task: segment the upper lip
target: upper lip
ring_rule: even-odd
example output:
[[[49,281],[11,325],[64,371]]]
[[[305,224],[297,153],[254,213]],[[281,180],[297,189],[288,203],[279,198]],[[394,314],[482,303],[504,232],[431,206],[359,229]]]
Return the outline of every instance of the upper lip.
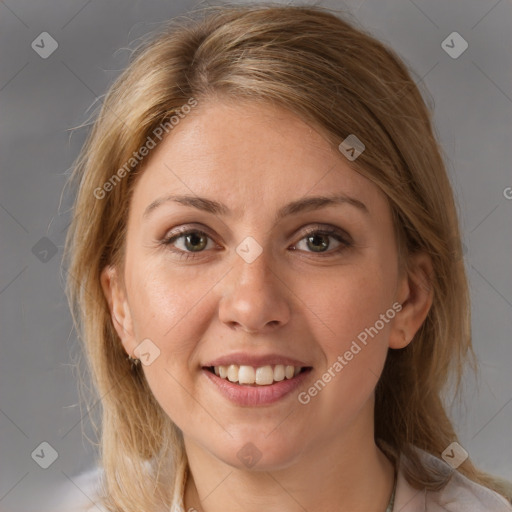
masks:
[[[267,354],[258,356],[245,353],[239,352],[228,355],[225,355],[210,361],[203,365],[204,367],[219,366],[226,366],[232,364],[240,366],[244,365],[245,366],[260,367],[270,365],[288,365],[298,367],[307,367],[308,365],[301,361],[287,356],[276,354]]]

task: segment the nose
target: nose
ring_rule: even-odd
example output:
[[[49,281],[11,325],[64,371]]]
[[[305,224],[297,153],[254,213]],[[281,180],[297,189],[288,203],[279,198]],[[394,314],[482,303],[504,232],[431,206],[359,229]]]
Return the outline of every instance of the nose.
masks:
[[[290,303],[291,292],[277,270],[265,256],[265,250],[257,259],[249,263],[241,259],[235,263],[235,266],[222,282],[224,287],[219,306],[219,317],[221,321],[232,329],[245,331],[249,333],[263,333],[270,332],[288,323],[290,316]]]

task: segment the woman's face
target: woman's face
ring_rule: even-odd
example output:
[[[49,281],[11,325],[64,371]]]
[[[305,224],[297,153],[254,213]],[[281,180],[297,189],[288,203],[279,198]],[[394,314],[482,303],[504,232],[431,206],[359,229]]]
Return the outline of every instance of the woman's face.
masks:
[[[219,100],[200,104],[155,150],[136,184],[130,206],[127,230],[124,287],[116,285],[115,272],[106,269],[101,282],[110,298],[114,322],[127,352],[142,359],[145,376],[159,404],[183,432],[187,444],[231,465],[264,468],[286,467],[301,456],[337,442],[342,434],[365,437],[373,433],[373,393],[384,364],[388,348],[405,346],[404,331],[410,341],[421,320],[407,322],[407,301],[410,291],[407,279],[399,274],[396,245],[390,209],[385,197],[373,183],[349,168],[347,160],[312,128],[287,111],[251,103],[225,103]]]

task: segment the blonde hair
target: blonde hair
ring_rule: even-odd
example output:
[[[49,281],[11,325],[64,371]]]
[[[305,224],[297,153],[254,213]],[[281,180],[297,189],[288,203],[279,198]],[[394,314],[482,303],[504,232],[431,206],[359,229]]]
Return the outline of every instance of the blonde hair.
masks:
[[[186,460],[181,433],[154,398],[140,366],[133,371],[112,323],[108,305],[100,284],[100,273],[107,264],[123,267],[123,253],[130,196],[144,162],[126,168],[126,164],[162,123],[168,123],[192,97],[200,104],[217,95],[229,99],[269,102],[287,109],[318,128],[335,148],[351,133],[365,143],[366,149],[350,166],[376,184],[388,198],[394,221],[402,267],[407,270],[408,254],[424,250],[432,257],[433,273],[424,284],[433,290],[433,304],[424,323],[406,349],[390,350],[376,391],[375,436],[391,456],[406,454],[405,477],[414,488],[436,490],[445,485],[449,476],[423,464],[414,449],[415,445],[438,457],[457,437],[441,398],[452,377],[458,395],[465,363],[478,370],[471,344],[469,296],[455,202],[429,112],[411,75],[397,54],[357,26],[320,7],[257,4],[214,7],[200,11],[197,19],[191,14],[170,21],[158,35],[136,48],[131,63],[109,90],[68,183],[78,189],[65,249],[68,264],[67,293],[76,327],[82,339],[94,387],[102,407],[101,460],[104,471],[104,504],[112,511],[153,510],[172,501],[172,467]],[[468,459],[458,468],[465,476],[512,499],[512,491],[507,482],[480,471]],[[127,170],[99,200],[96,192],[123,167]]]

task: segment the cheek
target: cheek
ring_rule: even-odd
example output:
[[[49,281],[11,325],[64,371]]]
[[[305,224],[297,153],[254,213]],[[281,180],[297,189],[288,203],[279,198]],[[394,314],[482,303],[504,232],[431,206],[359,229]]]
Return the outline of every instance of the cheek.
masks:
[[[209,321],[207,309],[211,303],[208,299],[208,294],[217,281],[189,268],[180,272],[171,270],[171,265],[142,265],[134,269],[130,292],[131,299],[130,304],[134,321],[134,332],[138,342],[149,338],[158,347],[159,355],[150,365],[142,367],[151,390],[157,401],[175,423],[182,429],[193,418],[200,418],[203,422],[208,420],[204,412],[191,397],[197,393],[195,378],[198,368],[192,366],[197,359],[193,357],[197,348],[197,340],[201,339]]]
[[[310,324],[315,331],[315,335],[329,361],[333,360],[350,348],[352,341],[359,340],[364,342],[365,334],[377,348],[377,356],[381,357],[384,349],[376,346],[385,344],[391,323],[380,321],[381,314],[385,314],[392,304],[392,276],[382,270],[381,266],[377,260],[373,265],[368,262],[355,266],[340,267],[334,272],[302,282],[302,289],[297,289],[297,294],[302,298],[305,305],[304,312],[310,319]],[[371,356],[367,352],[372,352],[369,341],[356,359],[364,360]],[[377,333],[371,328],[377,323]],[[373,336],[368,335],[369,329]]]
[[[183,352],[188,346],[187,340],[193,337],[193,333],[201,330],[201,322],[207,319],[204,310],[208,292],[212,289],[218,279],[200,273],[199,268],[194,269],[190,267],[181,271],[172,271],[171,265],[159,264],[157,265],[145,265],[135,270],[132,283],[130,304],[134,321],[135,333],[138,339],[149,337],[165,352]]]
[[[327,282],[322,283],[323,291],[315,287],[311,292],[311,297],[318,297],[313,304],[324,325],[319,324],[317,337],[326,359],[320,380],[311,391],[323,395],[318,402],[320,415],[326,414],[325,422],[331,412],[342,422],[355,415],[367,401],[374,390],[383,369],[388,349],[388,339],[395,312],[392,308],[395,276],[389,270],[390,266],[387,261],[374,255],[373,259],[369,258],[362,264],[343,268]],[[333,425],[338,423],[332,417]]]
[[[318,281],[309,289],[311,300],[307,301],[308,307],[305,311],[309,318],[313,337],[317,342],[324,357],[322,367],[317,369],[317,378],[304,392],[301,403],[308,402],[315,411],[315,420],[321,424],[330,425],[327,430],[334,435],[339,428],[354,418],[371,397],[382,371],[387,354],[389,332],[393,315],[386,316],[386,312],[391,308],[392,294],[387,278],[375,267],[374,273],[369,266],[359,272],[353,266],[345,273],[342,269],[336,277],[322,283]],[[385,320],[381,320],[381,314],[385,315]]]

